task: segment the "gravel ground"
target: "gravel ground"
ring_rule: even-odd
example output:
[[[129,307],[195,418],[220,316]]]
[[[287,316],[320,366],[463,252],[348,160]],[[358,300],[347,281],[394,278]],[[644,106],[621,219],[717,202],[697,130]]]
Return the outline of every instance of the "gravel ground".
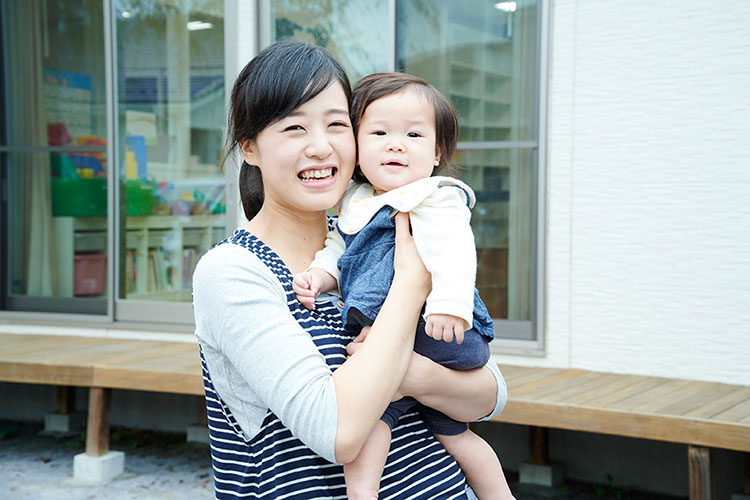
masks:
[[[73,456],[84,451],[83,435],[44,435],[40,424],[0,422],[0,500],[90,500],[94,499],[141,500],[155,499],[208,500],[213,498],[210,453],[207,445],[189,444],[185,442],[185,434],[167,434],[112,428],[111,449],[126,452],[125,472],[113,481],[102,485],[89,485],[77,483],[73,480]]]
[[[77,483],[72,479],[74,455],[83,452],[84,440],[83,435],[44,435],[41,424],[0,421],[0,500],[141,500],[160,499],[207,500],[214,499],[209,446],[185,443],[185,434],[170,434],[119,428],[112,429],[111,449],[126,452],[125,472],[113,481],[102,485],[89,485]],[[660,496],[636,491],[621,490],[608,485],[596,485],[570,482],[558,488],[546,488],[518,484],[516,475],[510,472],[508,479],[517,500],[679,500],[675,497]]]

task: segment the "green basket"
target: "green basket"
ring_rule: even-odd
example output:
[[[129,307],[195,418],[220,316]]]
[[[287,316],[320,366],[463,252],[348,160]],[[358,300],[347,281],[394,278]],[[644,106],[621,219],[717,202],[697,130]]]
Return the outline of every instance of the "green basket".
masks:
[[[146,181],[138,179],[136,180],[125,180],[125,199],[127,216],[145,216],[153,214],[156,201],[155,195],[156,185],[156,181]]]
[[[103,217],[107,215],[107,178],[86,178],[66,179],[51,177],[52,212],[54,216],[91,217]]]

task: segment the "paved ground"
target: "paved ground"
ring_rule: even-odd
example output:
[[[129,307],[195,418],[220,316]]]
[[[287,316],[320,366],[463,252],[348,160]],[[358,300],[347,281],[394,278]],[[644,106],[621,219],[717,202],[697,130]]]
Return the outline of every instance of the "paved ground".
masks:
[[[0,421],[0,500],[142,500],[159,499],[208,500],[213,498],[210,456],[208,446],[185,443],[185,434],[169,434],[113,428],[111,449],[126,452],[125,474],[107,484],[94,486],[75,483],[72,479],[73,457],[83,451],[84,440],[82,435],[56,436],[42,434],[42,425]],[[631,491],[623,491],[604,485],[569,483],[557,489],[533,487],[517,484],[517,479],[512,473],[508,475],[512,489],[518,500],[612,500],[677,500],[672,497],[657,496]]]

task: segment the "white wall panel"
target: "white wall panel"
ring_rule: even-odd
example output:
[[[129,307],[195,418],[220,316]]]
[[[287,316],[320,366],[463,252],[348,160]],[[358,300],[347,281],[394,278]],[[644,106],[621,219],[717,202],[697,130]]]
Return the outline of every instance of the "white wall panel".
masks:
[[[642,2],[620,0],[603,2],[555,1],[552,16],[552,31],[548,158],[548,300],[547,357],[541,362],[503,356],[502,361],[750,384],[750,103],[750,40],[747,36],[750,3],[738,0],[710,3],[694,1]]]

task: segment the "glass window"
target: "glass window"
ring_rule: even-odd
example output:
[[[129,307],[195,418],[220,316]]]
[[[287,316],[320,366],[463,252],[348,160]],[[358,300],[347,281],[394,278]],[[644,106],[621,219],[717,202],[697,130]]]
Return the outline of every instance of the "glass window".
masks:
[[[459,0],[402,0],[397,3],[397,70],[421,76],[434,85],[452,100],[461,117],[460,142],[501,141],[528,141],[536,138],[536,125],[537,7],[536,1],[502,2],[476,2],[469,8]]]
[[[493,318],[503,320],[495,325],[498,337],[533,339],[537,336],[531,325],[534,318],[534,277],[536,234],[535,212],[537,192],[537,88],[538,6],[536,1],[498,2],[475,2],[470,9],[459,0],[401,0],[397,3],[396,66],[398,70],[424,77],[451,99],[460,116],[459,149],[456,162],[462,169],[460,175],[476,192],[477,203],[472,213],[472,221],[478,252],[477,287]]]
[[[110,256],[107,246],[107,179],[109,171],[106,155],[106,100],[102,1],[98,0],[31,0],[22,2],[2,1],[3,108],[4,133],[0,140],[2,168],[8,187],[8,197],[5,208],[2,240],[6,242],[3,263],[3,309],[106,314],[107,262]]]
[[[346,1],[324,0],[299,1],[295,0],[272,0],[272,42],[286,38],[294,38],[317,44],[327,49],[339,62],[347,73],[353,84],[361,77],[373,72],[388,70],[391,58],[389,53],[390,41],[390,33],[388,19],[388,0],[352,0]]]
[[[117,57],[118,146],[120,194],[118,298],[127,300],[185,302],[191,301],[191,276],[198,258],[225,235],[225,181],[219,168],[224,137],[225,115],[224,34],[224,0],[190,1],[157,1],[117,0],[115,4]],[[133,309],[133,319],[143,319],[138,309]]]
[[[474,189],[476,198],[471,221],[477,247],[478,268],[477,273],[477,287],[493,318],[520,321],[531,321],[531,277],[533,233],[533,202],[535,190],[534,165],[535,157],[533,149],[482,149],[476,150],[460,149],[456,162],[463,168],[458,176]]]

